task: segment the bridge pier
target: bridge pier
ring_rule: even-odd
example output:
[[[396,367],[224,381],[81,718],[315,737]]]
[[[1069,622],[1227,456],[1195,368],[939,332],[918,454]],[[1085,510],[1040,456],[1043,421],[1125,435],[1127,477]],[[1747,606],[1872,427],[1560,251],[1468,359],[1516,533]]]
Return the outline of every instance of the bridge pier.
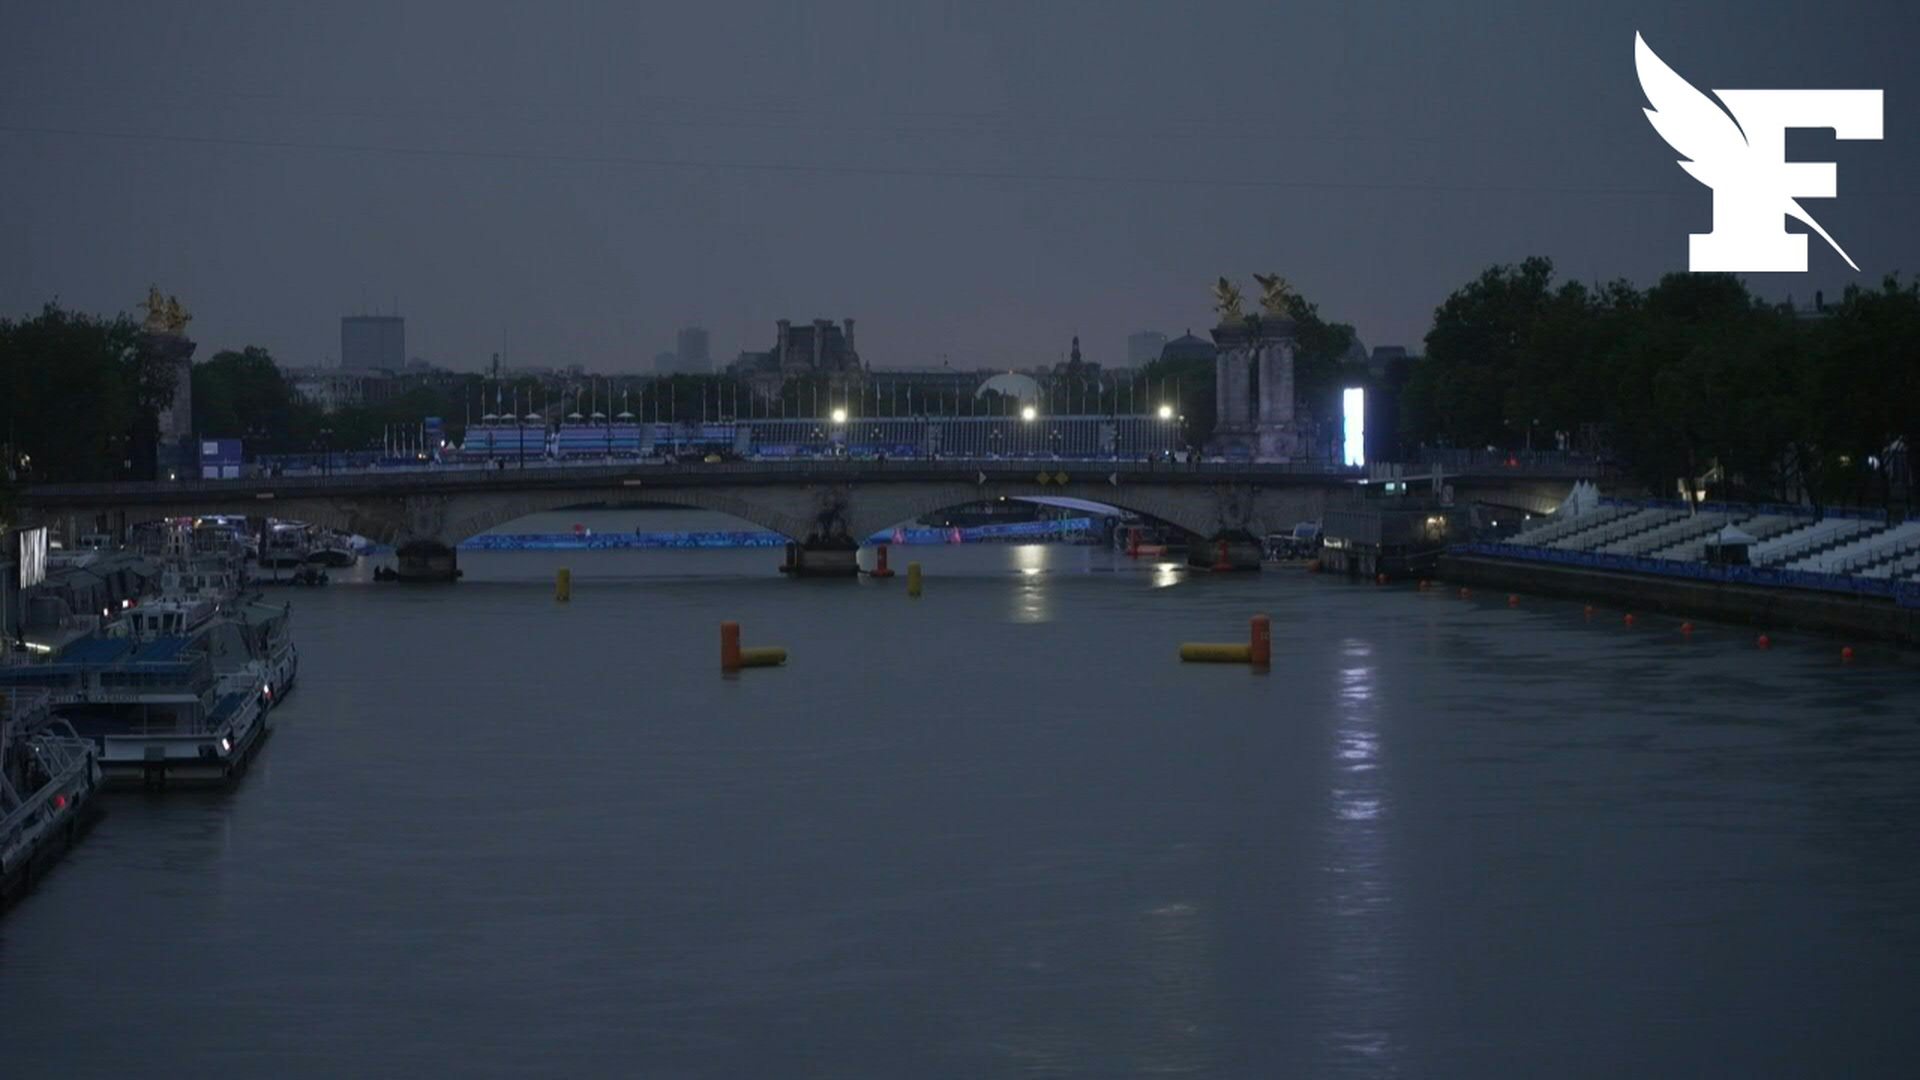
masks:
[[[858,546],[833,540],[810,541],[790,542],[786,545],[786,558],[780,568],[780,572],[796,577],[835,577],[858,578]]]
[[[1262,541],[1245,530],[1224,530],[1203,541],[1197,539],[1189,545],[1187,560],[1189,569],[1215,571],[1260,571],[1265,558]]]
[[[400,545],[396,550],[397,566],[394,579],[404,583],[450,583],[458,580],[462,573],[458,566],[456,549],[433,540],[414,540]]]

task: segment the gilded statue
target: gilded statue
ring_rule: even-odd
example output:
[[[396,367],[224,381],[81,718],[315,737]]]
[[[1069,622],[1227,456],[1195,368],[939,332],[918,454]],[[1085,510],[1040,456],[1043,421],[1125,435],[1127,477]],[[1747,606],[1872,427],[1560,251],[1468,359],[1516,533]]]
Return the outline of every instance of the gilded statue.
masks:
[[[147,300],[141,305],[147,313],[143,323],[144,330],[159,333],[182,333],[192,317],[174,296],[164,296],[156,286],[150,286]]]
[[[1290,318],[1297,295],[1285,278],[1275,274],[1267,275],[1255,274],[1254,279],[1261,286],[1263,293],[1261,301],[1263,311],[1265,315],[1277,318]]]
[[[1215,311],[1220,315],[1222,323],[1237,322],[1243,318],[1241,291],[1226,278],[1221,276],[1213,287]]]

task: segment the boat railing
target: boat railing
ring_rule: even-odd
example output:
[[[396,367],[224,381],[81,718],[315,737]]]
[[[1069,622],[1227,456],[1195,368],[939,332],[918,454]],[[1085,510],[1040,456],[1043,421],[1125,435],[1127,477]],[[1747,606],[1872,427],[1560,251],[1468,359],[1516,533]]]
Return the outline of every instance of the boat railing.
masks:
[[[94,769],[92,743],[80,737],[66,720],[47,715],[45,698],[37,699],[32,691],[9,691],[4,722],[0,720],[0,762],[10,746],[19,748],[35,759],[47,779],[33,792],[15,792],[4,771],[0,769],[0,810],[6,811],[0,819],[0,857],[9,860],[28,837],[65,806],[74,774]]]

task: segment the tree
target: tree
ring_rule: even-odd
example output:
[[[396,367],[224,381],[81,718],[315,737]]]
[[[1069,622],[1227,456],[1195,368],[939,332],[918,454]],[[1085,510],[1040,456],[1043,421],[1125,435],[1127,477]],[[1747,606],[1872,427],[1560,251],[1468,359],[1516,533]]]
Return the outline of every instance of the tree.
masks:
[[[264,348],[250,346],[238,351],[224,350],[194,367],[192,385],[195,426],[205,438],[242,437],[254,453],[297,453],[309,449],[321,424],[319,410],[300,397]]]
[[[0,433],[9,465],[24,479],[39,481],[95,481],[123,475],[140,439],[150,446],[156,425],[153,411],[171,402],[172,376],[138,354],[139,327],[126,316],[104,319],[67,311],[49,302],[37,317],[0,322]]]

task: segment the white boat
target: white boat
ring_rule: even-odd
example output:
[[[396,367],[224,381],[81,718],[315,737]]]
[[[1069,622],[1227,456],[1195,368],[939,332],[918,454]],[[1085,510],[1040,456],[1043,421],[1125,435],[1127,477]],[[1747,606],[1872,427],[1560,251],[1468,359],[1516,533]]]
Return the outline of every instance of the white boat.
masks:
[[[356,565],[360,556],[347,537],[337,533],[323,532],[315,536],[307,556],[308,563],[335,568],[347,568]]]
[[[260,567],[276,569],[297,568],[305,564],[312,547],[309,527],[300,523],[281,522],[272,525],[261,548],[258,559]]]
[[[252,666],[217,674],[209,654],[195,647],[194,639],[176,634],[143,641],[127,636],[96,635],[75,643],[46,663],[0,669],[0,693],[32,689],[45,690],[50,710],[93,743],[106,784],[167,786],[224,784],[242,771],[268,730],[264,683]]]
[[[102,780],[92,744],[78,735],[69,724],[53,715],[49,705],[50,695],[38,690],[0,690],[0,909],[30,889],[39,876],[74,844],[98,811],[92,800]]]

